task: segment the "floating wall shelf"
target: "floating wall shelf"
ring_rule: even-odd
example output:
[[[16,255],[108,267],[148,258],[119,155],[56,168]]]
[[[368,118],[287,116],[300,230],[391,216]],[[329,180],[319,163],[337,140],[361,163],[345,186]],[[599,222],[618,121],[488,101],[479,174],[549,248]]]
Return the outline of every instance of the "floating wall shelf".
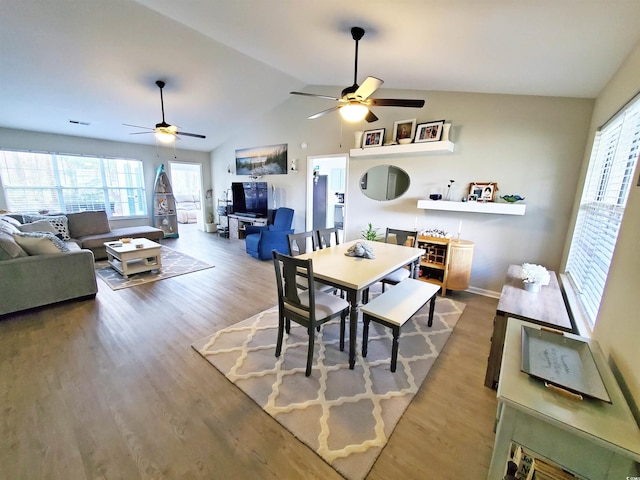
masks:
[[[402,156],[429,153],[448,153],[454,151],[454,143],[450,141],[446,140],[444,141],[434,142],[414,143],[402,145],[392,145],[376,147],[360,148],[350,150],[350,157],[370,158],[385,156],[394,156],[398,155]]]
[[[489,202],[485,203],[479,202],[460,202],[437,200],[418,200],[417,205],[418,209],[448,211],[495,214],[512,215],[525,215],[526,204],[508,203],[501,203]]]

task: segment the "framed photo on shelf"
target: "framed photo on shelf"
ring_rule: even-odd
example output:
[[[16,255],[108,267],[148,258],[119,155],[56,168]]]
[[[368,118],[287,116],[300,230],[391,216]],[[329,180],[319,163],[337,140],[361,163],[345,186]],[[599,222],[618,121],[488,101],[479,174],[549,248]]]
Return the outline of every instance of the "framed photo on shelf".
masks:
[[[469,196],[474,195],[476,196],[476,201],[485,202],[493,202],[497,191],[498,187],[497,183],[493,182],[474,182],[469,185]],[[468,198],[469,201],[474,201],[469,198]]]
[[[384,138],[385,128],[379,128],[381,129],[371,130],[365,131],[363,137],[363,143],[362,148],[374,147],[378,147],[383,145]]]
[[[416,130],[416,119],[408,119],[394,122],[393,141],[400,143],[409,143],[413,140]]]
[[[416,129],[416,133],[414,142],[416,143],[441,141],[441,139],[445,120],[440,120],[431,122],[419,124]]]

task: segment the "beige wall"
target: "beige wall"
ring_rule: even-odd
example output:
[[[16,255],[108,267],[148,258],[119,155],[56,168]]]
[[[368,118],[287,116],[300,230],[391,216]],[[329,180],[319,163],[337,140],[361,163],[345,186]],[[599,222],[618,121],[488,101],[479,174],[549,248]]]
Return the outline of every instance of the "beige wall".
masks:
[[[555,271],[559,268],[584,152],[594,101],[586,99],[416,91],[380,90],[378,97],[425,98],[426,104],[422,110],[377,107],[374,111],[380,120],[372,124],[341,124],[339,115],[335,112],[314,120],[307,120],[307,116],[333,105],[327,100],[293,97],[263,118],[250,125],[212,153],[213,186],[218,197],[234,181],[245,181],[249,178],[226,174],[228,164],[234,169],[234,149],[288,142],[290,159],[297,158],[298,174],[267,176],[261,179],[275,186],[277,205],[296,209],[294,225],[297,232],[305,230],[306,156],[346,152],[353,147],[355,130],[386,128],[387,135],[391,135],[394,121],[415,118],[420,122],[443,119],[453,124],[450,137],[455,143],[455,151],[451,153],[377,159],[351,158],[348,165],[346,200],[346,239],[356,239],[369,222],[378,227],[410,228],[417,224],[418,228],[441,228],[455,234],[462,219],[462,237],[476,242],[471,285],[483,293],[499,294],[509,264],[528,261],[542,264]],[[525,217],[417,210],[417,201],[434,192],[445,194],[449,179],[455,179],[452,198],[459,199],[467,193],[468,183],[475,181],[493,181],[499,184],[501,194],[519,194],[526,197],[527,211]],[[407,171],[412,179],[409,191],[400,199],[379,203],[366,197],[359,191],[359,178],[369,167],[379,164],[393,164]],[[335,94],[340,88],[309,87],[307,91]],[[304,141],[306,150],[300,146]]]
[[[78,137],[0,128],[0,148],[54,152],[61,153],[133,158],[143,161],[149,218],[132,220],[116,220],[112,222],[118,227],[145,224],[151,225],[151,204],[156,172],[159,165],[163,163],[168,170],[170,161],[179,161],[202,164],[202,171],[204,183],[204,191],[211,187],[210,182],[211,176],[209,154],[204,152],[181,150],[175,150],[171,147],[160,147],[116,142]],[[6,203],[3,192],[0,190],[0,209],[6,208]]]
[[[640,405],[640,358],[638,354],[638,341],[640,337],[640,207],[640,188],[637,184],[640,169],[636,167],[634,179],[606,287],[594,334],[605,354],[619,372],[637,405]],[[640,44],[632,53],[598,98],[596,104],[590,134],[592,139],[596,127],[602,124],[640,90]],[[588,161],[587,154],[584,161]]]

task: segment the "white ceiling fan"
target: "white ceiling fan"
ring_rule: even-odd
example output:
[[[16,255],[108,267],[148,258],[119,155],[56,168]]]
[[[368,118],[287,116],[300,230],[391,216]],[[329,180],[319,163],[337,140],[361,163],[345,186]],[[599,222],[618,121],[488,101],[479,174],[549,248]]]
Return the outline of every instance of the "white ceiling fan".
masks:
[[[122,125],[149,130],[144,132],[134,132],[130,134],[138,134],[155,133],[157,139],[164,143],[170,143],[182,136],[186,136],[205,139],[206,136],[199,134],[190,133],[181,131],[178,131],[179,126],[168,124],[165,120],[163,97],[163,89],[165,86],[165,82],[161,80],[157,80],[156,83],[160,90],[161,105],[162,113],[162,121],[156,124],[154,128],[139,126],[138,125],[124,124]]]

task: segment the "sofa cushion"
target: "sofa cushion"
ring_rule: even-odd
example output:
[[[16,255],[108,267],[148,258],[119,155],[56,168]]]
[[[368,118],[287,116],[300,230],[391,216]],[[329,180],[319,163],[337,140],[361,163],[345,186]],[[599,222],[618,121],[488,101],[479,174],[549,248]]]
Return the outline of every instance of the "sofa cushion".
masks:
[[[66,241],[71,239],[69,232],[67,216],[63,215],[24,215],[25,222],[28,223],[34,222],[40,220],[45,220],[51,223],[55,229],[57,233],[62,234],[62,239]]]
[[[13,236],[9,234],[4,232],[0,232],[0,260],[7,260],[28,255],[20,245],[18,245]]]
[[[19,245],[30,255],[53,254],[66,252],[70,252],[66,244],[52,233],[36,232],[20,232],[14,234],[13,237],[18,245]]]
[[[40,220],[30,223],[23,224],[17,227],[21,232],[46,232],[55,234],[59,232],[56,229],[49,221],[45,220]]]
[[[70,234],[74,238],[80,238],[89,235],[97,235],[109,233],[111,229],[109,223],[107,215],[105,211],[88,211],[69,214],[67,215]]]

